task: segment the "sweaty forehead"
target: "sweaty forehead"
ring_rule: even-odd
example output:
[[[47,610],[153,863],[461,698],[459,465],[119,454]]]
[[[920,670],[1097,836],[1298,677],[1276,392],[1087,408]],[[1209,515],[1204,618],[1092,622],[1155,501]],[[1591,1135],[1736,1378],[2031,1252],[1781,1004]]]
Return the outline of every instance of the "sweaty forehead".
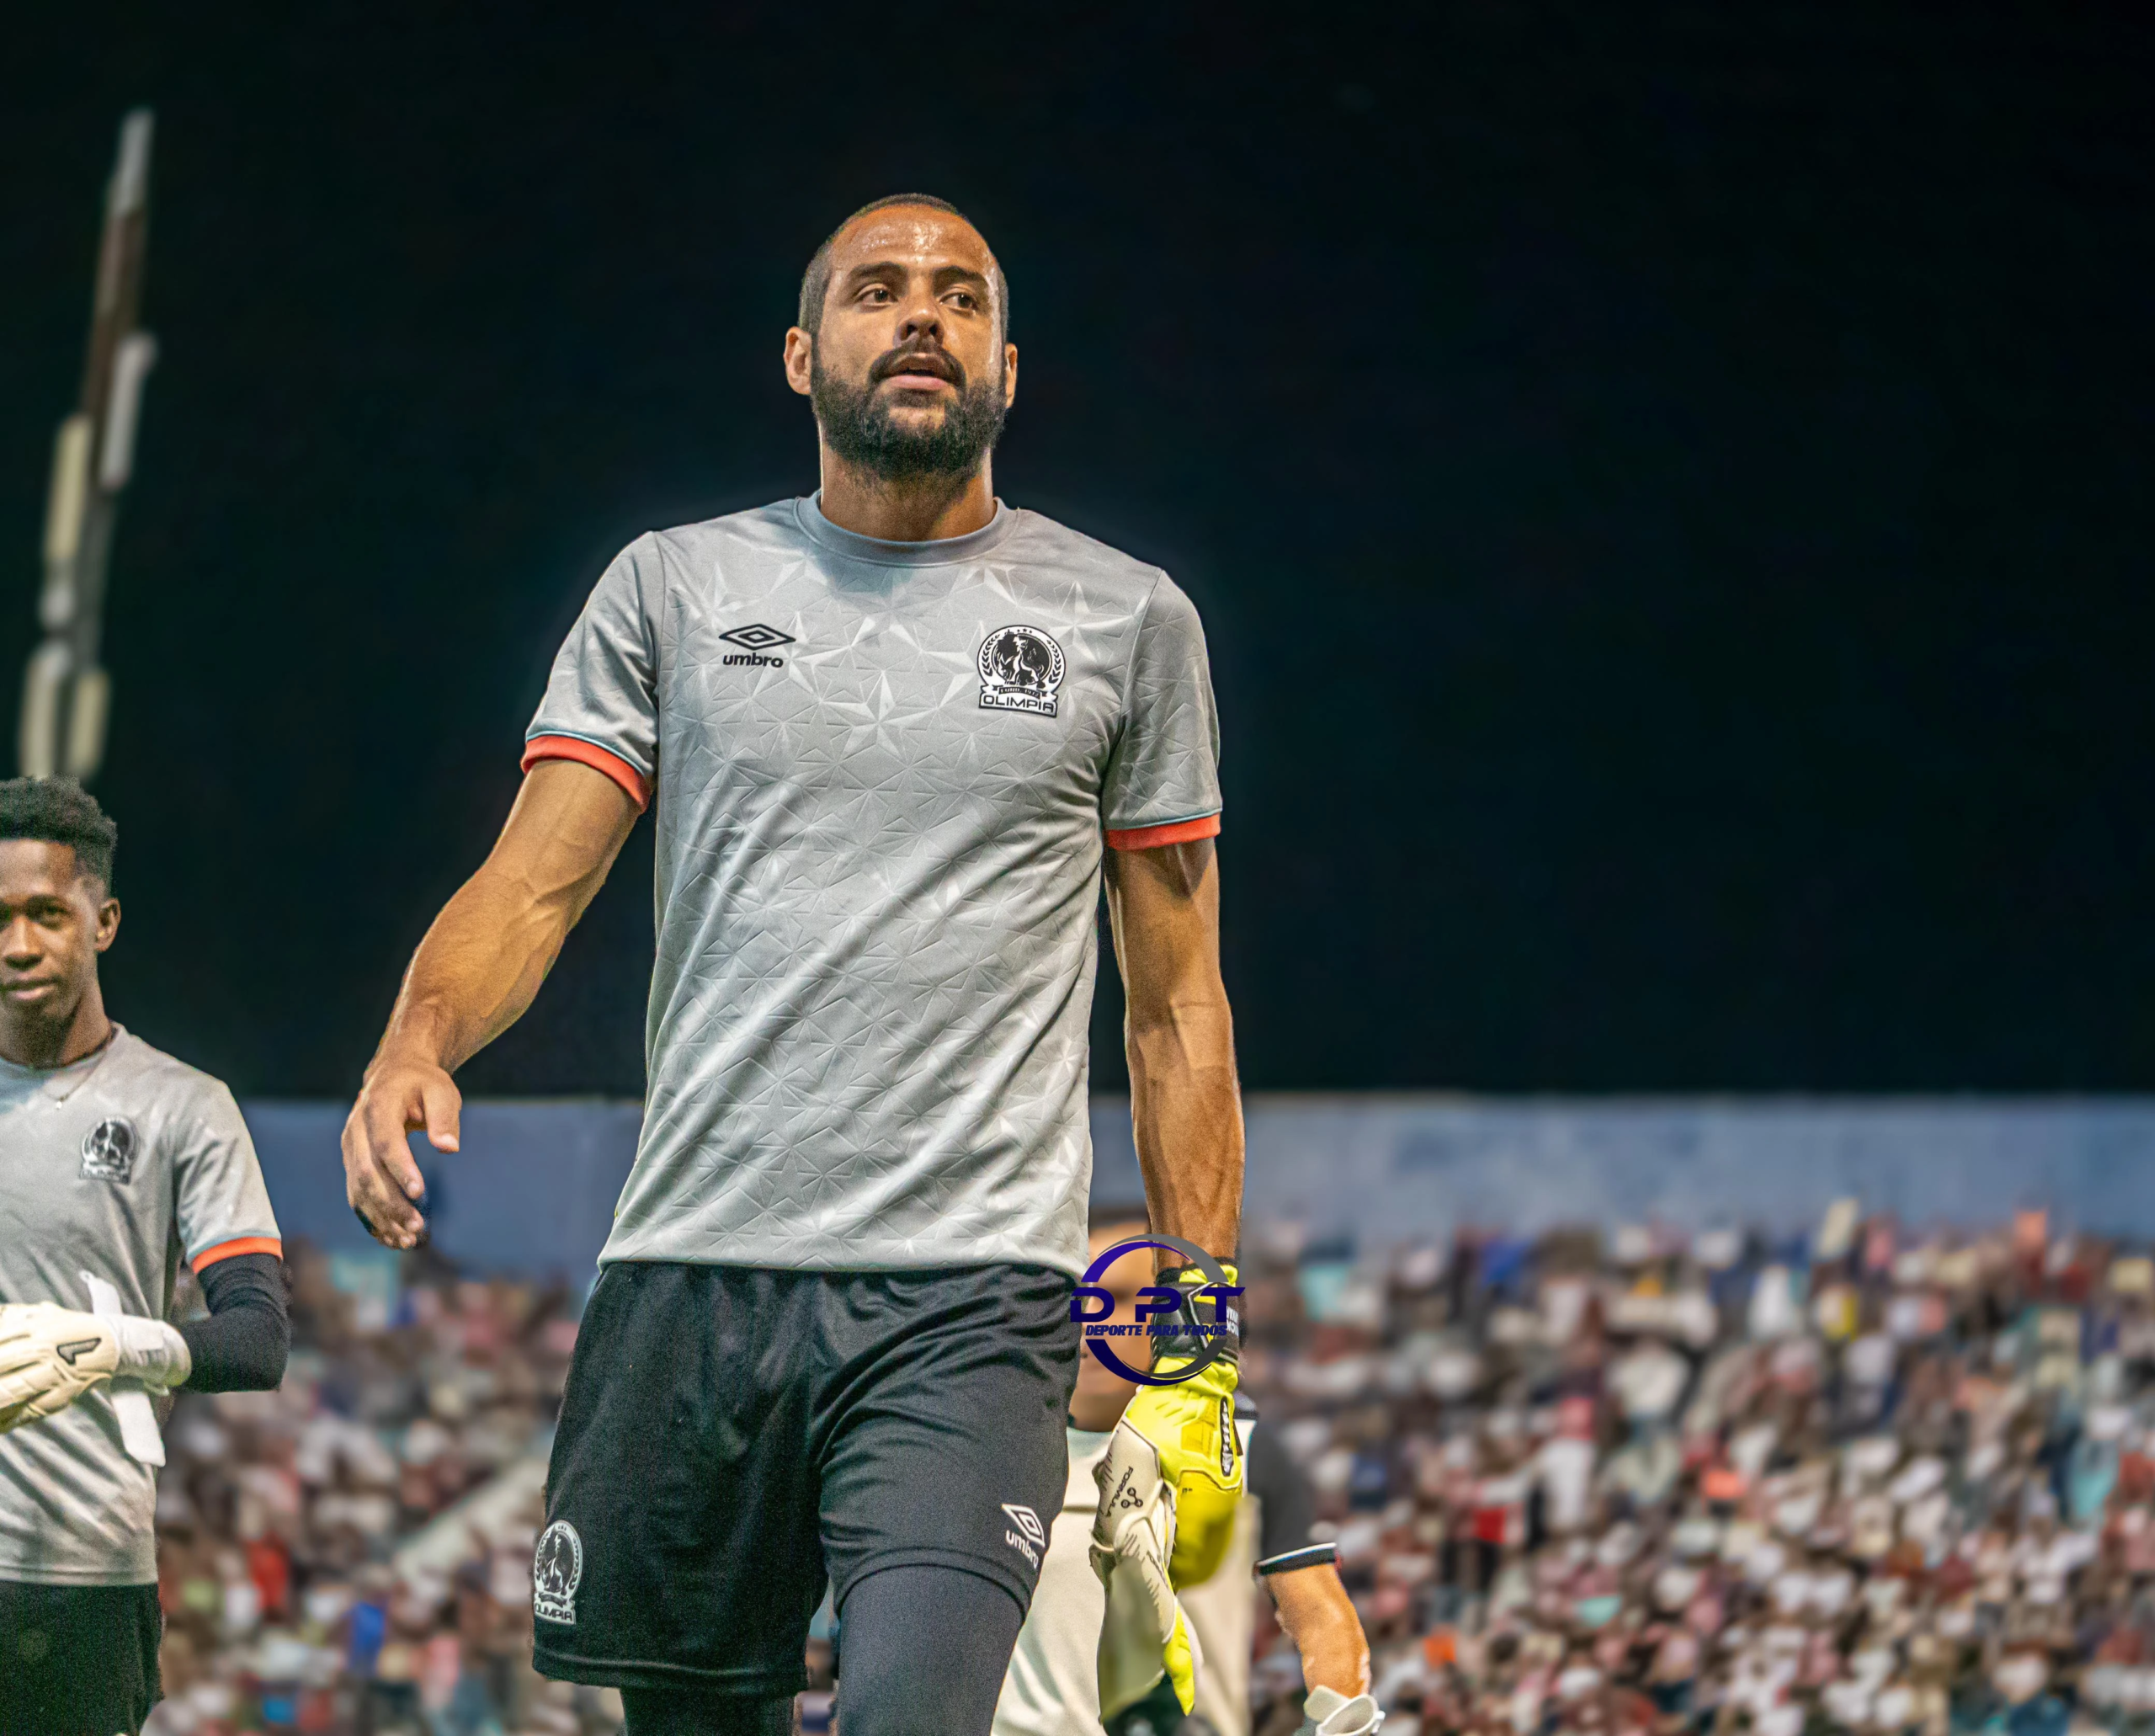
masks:
[[[962,218],[928,207],[900,205],[881,209],[855,221],[839,234],[833,244],[831,258],[834,275],[866,265],[889,261],[935,266],[960,264],[987,274],[995,262],[982,237]]]

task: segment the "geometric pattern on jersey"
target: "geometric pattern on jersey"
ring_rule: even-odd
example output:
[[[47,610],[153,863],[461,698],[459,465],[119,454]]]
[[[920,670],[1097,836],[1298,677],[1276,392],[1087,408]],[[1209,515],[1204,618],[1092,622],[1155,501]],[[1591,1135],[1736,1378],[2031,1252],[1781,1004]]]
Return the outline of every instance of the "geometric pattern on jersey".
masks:
[[[199,1270],[242,1253],[281,1253],[279,1230],[247,1127],[227,1088],[116,1025],[108,1044],[68,1067],[35,1069],[0,1063],[0,1302],[47,1302],[89,1311],[85,1271],[112,1285],[126,1314],[164,1318],[182,1260]],[[154,1472],[125,1452],[110,1390],[98,1387],[56,1416],[0,1436],[0,1580],[62,1585],[138,1585],[155,1580]]]
[[[1035,514],[998,507],[982,531],[935,544],[887,543],[842,531],[801,499],[641,537],[606,569],[561,649],[530,730],[526,758],[579,758],[656,804],[657,945],[646,1030],[647,1098],[640,1147],[603,1257],[813,1268],[912,1268],[1016,1261],[1081,1270],[1090,1158],[1085,1090],[1102,850],[1212,835],[1218,829],[1217,726],[1202,631],[1191,603],[1162,572]]]

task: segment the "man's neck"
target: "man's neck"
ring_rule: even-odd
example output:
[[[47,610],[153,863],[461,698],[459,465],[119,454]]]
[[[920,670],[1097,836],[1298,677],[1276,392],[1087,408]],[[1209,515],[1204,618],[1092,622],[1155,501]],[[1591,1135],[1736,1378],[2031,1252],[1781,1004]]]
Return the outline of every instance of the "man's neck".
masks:
[[[20,1067],[41,1070],[68,1066],[96,1052],[111,1038],[114,1028],[104,1010],[98,988],[93,984],[77,1004],[72,1018],[61,1023],[0,1019],[0,1057]]]
[[[831,523],[854,534],[885,541],[910,542],[939,541],[965,535],[985,527],[993,519],[995,506],[990,462],[985,459],[977,472],[967,478],[934,477],[895,483],[853,467],[824,446],[821,455],[821,511]]]

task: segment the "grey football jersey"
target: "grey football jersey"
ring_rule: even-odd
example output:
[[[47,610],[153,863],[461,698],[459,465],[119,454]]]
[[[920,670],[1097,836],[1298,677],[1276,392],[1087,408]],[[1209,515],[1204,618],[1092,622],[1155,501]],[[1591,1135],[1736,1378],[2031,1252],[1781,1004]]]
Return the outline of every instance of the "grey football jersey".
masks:
[[[85,1271],[110,1282],[128,1314],[163,1318],[182,1258],[199,1270],[233,1254],[281,1251],[279,1233],[247,1130],[226,1087],[117,1027],[104,1049],[67,1068],[33,1071],[0,1060],[0,1302],[45,1302],[89,1312]],[[99,1387],[56,1416],[0,1435],[0,1579],[45,1584],[139,1584],[156,1580],[153,1470],[126,1455],[109,1393]]]
[[[1163,573],[1035,514],[1003,507],[980,532],[932,545],[881,542],[833,526],[813,500],[795,500],[640,538],[607,568],[557,658],[524,757],[582,759],[656,804],[657,949],[646,1032],[648,1084],[641,1141],[603,1257],[815,1268],[909,1268],[1012,1261],[1081,1271],[1091,1161],[1085,1093],[1101,852],[1211,836],[1218,830],[1217,730],[1203,635],[1193,605]]]

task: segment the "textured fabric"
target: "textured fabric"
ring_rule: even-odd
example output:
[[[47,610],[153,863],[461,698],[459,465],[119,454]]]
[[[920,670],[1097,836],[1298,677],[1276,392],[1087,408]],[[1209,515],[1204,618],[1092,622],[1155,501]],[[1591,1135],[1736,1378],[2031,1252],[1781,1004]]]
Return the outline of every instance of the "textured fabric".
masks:
[[[0,1579],[0,1736],[129,1736],[138,1730],[160,1693],[158,1658],[163,1621],[155,1585],[35,1585]]]
[[[189,1390],[209,1393],[272,1389],[280,1382],[289,1352],[290,1329],[286,1281],[282,1260],[272,1254],[250,1253],[231,1257],[202,1269],[200,1281],[210,1318],[184,1323],[179,1329],[189,1347],[193,1366],[186,1384]]]
[[[248,1133],[229,1091],[219,1083],[116,1027],[109,1043],[70,1068],[36,1071],[0,1062],[0,1301],[90,1307],[84,1271],[112,1283],[127,1314],[162,1318],[181,1261],[238,1238],[277,1238],[278,1228]],[[126,1455],[109,1393],[99,1388],[56,1417],[0,1435],[0,1579],[44,1584],[139,1584],[155,1580],[153,1472]]]
[[[599,748],[656,788],[657,946],[646,1033],[648,1091],[639,1153],[603,1257],[857,1270],[1010,1262],[1082,1270],[1090,1157],[1085,1090],[1103,834],[1174,826],[1217,813],[1216,727],[1202,632],[1193,606],[1163,573],[1034,514],[1003,508],[974,535],[930,545],[879,542],[831,526],[812,501],[792,501],[639,539],[607,568],[560,652],[528,738],[535,754],[564,742]]]
[[[798,1691],[810,1620],[827,1583],[843,1620],[853,1584],[889,1568],[923,1564],[958,1570],[989,1584],[1017,1616],[1031,1597],[1048,1510],[1063,1485],[1062,1426],[1079,1353],[1068,1278],[1040,1266],[840,1273],[616,1260],[604,1267],[583,1315],[549,1467],[547,1522],[535,1552],[534,1660],[544,1675],[601,1685],[698,1688],[750,1698]]]

